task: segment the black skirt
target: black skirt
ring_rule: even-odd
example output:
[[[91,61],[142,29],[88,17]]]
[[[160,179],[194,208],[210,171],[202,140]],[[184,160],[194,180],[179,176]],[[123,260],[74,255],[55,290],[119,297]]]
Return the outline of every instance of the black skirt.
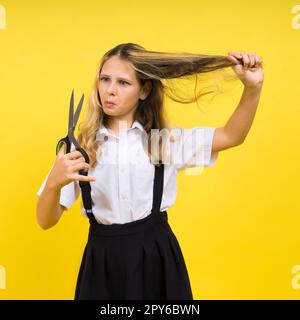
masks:
[[[84,251],[78,275],[75,294],[75,300],[127,300],[131,299],[142,300],[149,299],[170,300],[174,299],[187,300],[193,300],[189,277],[182,252],[176,237],[169,224],[167,211],[160,211],[164,182],[164,164],[155,167],[155,174],[153,186],[153,203],[151,213],[144,218],[123,224],[99,224],[90,209],[86,210],[90,223],[88,238]],[[92,201],[89,186],[83,185],[83,199],[88,209]]]
[[[164,211],[157,214],[152,213],[145,218],[135,221],[123,224],[106,225],[100,224],[90,224],[88,241],[85,247],[76,285],[75,300],[88,299],[119,299],[123,300],[134,299],[140,300],[149,299],[158,299],[162,300],[169,299],[193,300],[189,278],[183,255],[177,239],[168,222],[168,212]]]

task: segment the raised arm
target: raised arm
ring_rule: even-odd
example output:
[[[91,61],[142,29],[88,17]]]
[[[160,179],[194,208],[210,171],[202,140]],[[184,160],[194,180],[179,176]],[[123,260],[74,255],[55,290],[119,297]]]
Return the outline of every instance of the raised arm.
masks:
[[[237,58],[243,60],[244,66],[239,64],[233,67],[233,69],[242,82],[244,86],[243,92],[241,98],[237,107],[229,119],[224,127],[216,128],[213,140],[212,152],[220,151],[239,145],[243,143],[252,125],[259,101],[263,83],[264,76],[263,73],[262,64],[258,55],[249,53],[249,54],[243,53],[229,52],[229,59],[238,63]]]

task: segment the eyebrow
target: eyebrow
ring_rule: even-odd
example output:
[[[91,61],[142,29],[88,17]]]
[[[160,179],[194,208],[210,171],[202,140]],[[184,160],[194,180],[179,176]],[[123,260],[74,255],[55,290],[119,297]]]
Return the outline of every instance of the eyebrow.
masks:
[[[129,79],[123,78],[124,77],[120,77],[117,79],[124,80],[129,82],[133,82]],[[106,74],[102,74],[101,72],[100,76],[105,76],[110,77],[110,76]]]

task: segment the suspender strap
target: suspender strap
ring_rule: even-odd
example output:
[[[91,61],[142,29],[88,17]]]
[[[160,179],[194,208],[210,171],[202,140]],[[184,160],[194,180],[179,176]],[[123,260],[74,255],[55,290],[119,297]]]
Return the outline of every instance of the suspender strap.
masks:
[[[153,198],[152,213],[157,214],[161,213],[160,212],[161,202],[163,193],[164,179],[164,165],[160,160],[160,166],[156,166],[155,164],[155,174],[153,188]]]
[[[92,211],[92,207],[93,203],[91,196],[91,187],[89,181],[79,181],[79,183],[81,190],[82,197],[84,208],[88,217],[90,221],[90,222],[97,223],[97,221]]]
[[[160,160],[160,166],[155,166],[155,173],[153,187],[153,195],[152,214],[159,214],[160,212],[161,202],[163,193],[164,179],[164,165]],[[91,187],[89,181],[79,181],[79,183],[81,190],[82,197],[84,208],[89,219],[91,223],[98,223],[93,213],[92,208],[93,202],[91,196]]]

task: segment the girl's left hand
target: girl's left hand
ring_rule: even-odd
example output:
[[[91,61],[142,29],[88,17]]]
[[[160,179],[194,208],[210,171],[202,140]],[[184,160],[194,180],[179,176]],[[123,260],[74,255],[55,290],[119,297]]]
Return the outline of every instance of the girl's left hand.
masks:
[[[240,80],[241,80],[245,87],[255,87],[259,88],[263,85],[264,76],[262,66],[262,62],[257,54],[253,53],[247,53],[243,52],[239,53],[231,50],[228,54],[228,60],[238,63],[234,66],[232,68]],[[242,62],[237,60],[239,59],[243,61],[243,65],[239,64]]]

